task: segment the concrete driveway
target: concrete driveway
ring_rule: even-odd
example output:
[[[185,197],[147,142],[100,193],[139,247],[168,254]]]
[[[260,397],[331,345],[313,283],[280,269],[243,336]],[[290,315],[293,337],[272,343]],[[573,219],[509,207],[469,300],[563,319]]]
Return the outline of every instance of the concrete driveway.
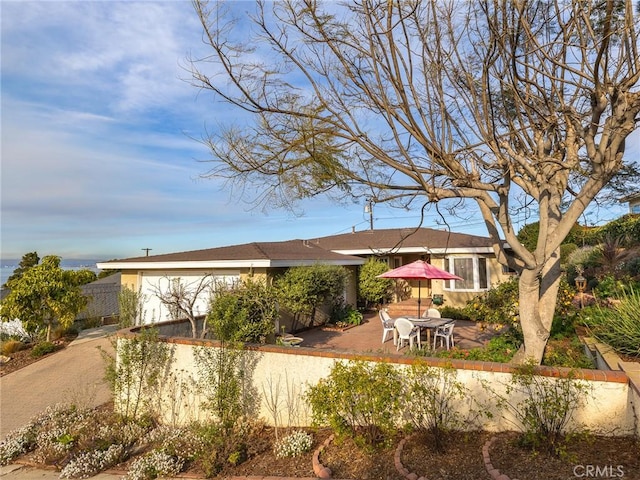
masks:
[[[118,326],[111,325],[93,329],[83,330],[78,337],[65,349],[17,371],[0,377],[0,439],[4,439],[9,432],[29,422],[30,419],[50,405],[61,403],[73,403],[80,406],[98,406],[111,400],[111,393],[104,379],[105,365],[98,346],[112,354],[113,350],[108,335],[116,331]]]

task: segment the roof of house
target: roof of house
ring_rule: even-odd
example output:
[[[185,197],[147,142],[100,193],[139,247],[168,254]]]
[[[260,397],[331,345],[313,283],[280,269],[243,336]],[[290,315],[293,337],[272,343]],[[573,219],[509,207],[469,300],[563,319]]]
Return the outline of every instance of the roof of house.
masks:
[[[318,263],[328,263],[344,265],[358,265],[365,262],[362,258],[336,253],[322,248],[306,240],[299,239],[279,242],[258,242],[207,249],[132,258],[111,261],[98,264],[98,268],[129,269],[144,269],[189,268],[199,267],[204,268],[273,267],[285,267]]]
[[[439,254],[459,252],[492,252],[493,241],[488,237],[484,237],[428,228],[398,228],[388,229],[368,230],[310,239],[310,243],[328,250],[350,255],[408,253],[435,253]]]
[[[306,240],[299,239],[277,242],[258,242],[207,249],[138,257],[99,263],[97,268],[108,269],[138,270],[148,269],[159,270],[163,269],[198,268],[208,269],[215,268],[286,267],[324,263],[343,265],[360,265],[365,261],[357,255],[383,255],[409,253],[416,254],[479,253],[493,253],[491,238],[426,228],[398,228],[392,229],[367,230]]]
[[[623,197],[618,200],[622,203],[631,202],[640,199],[640,192],[634,192]]]

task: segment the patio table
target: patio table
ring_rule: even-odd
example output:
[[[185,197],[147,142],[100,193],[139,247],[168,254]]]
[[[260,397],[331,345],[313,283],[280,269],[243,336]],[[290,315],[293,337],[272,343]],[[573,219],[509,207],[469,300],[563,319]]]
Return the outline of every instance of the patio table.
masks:
[[[425,329],[427,333],[427,344],[428,348],[431,348],[431,329],[435,330],[436,328],[455,321],[454,319],[448,318],[426,317],[405,317],[413,323],[413,324],[421,329]]]

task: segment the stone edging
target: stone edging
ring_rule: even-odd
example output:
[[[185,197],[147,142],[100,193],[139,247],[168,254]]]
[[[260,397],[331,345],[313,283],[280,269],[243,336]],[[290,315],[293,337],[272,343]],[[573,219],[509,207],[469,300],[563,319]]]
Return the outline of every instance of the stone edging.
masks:
[[[319,457],[323,450],[333,441],[335,435],[331,434],[323,443],[314,453],[312,458],[312,462],[313,470],[316,476],[321,479],[328,479],[332,478],[332,471],[328,468],[323,466],[319,461]]]

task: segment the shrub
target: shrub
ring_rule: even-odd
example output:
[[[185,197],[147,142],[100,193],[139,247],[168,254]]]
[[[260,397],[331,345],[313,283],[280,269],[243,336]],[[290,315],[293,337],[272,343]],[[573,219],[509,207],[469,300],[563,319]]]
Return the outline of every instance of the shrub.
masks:
[[[30,355],[35,358],[37,358],[56,351],[60,347],[51,342],[44,341],[35,345],[32,350]]]
[[[638,289],[640,285],[628,278],[617,278],[612,275],[607,275],[599,279],[593,290],[595,295],[598,299],[620,298],[630,292],[631,290]]]
[[[633,257],[623,263],[622,269],[625,273],[631,277],[637,279],[635,280],[640,281],[640,252],[637,250],[637,256]]]
[[[450,306],[444,306],[439,308],[440,313],[443,318],[449,318],[457,320],[472,320],[463,308],[454,307]]]
[[[25,348],[24,343],[18,340],[10,339],[2,342],[1,353],[6,356],[21,350]]]
[[[248,415],[256,410],[257,394],[252,382],[253,372],[255,368],[256,358],[251,351],[240,348],[242,346],[224,342],[221,348],[197,347],[194,351],[198,372],[198,381],[197,388],[205,400],[203,407],[211,412],[216,420],[225,429],[233,428],[238,419]]]
[[[367,306],[373,304],[374,306],[386,303],[393,295],[393,279],[378,278],[379,275],[387,271],[389,268],[387,264],[370,256],[368,261],[360,267],[358,277],[358,294],[360,298],[364,300]]]
[[[519,321],[519,287],[517,277],[506,282],[499,284],[484,294],[476,297],[467,303],[463,311],[471,320],[480,321],[501,325],[509,325],[515,336],[520,339],[521,333]],[[572,317],[576,310],[572,302],[575,295],[575,290],[563,277],[560,284],[556,301],[555,316],[560,318],[562,322]]]
[[[496,286],[488,291],[484,294],[476,297],[467,303],[462,312],[472,320],[508,325],[515,325],[519,322],[518,295],[518,278],[513,278]]]
[[[553,456],[562,457],[565,451],[565,442],[573,435],[581,432],[582,428],[578,425],[571,426],[574,412],[586,402],[590,391],[588,384],[575,379],[575,375],[571,373],[567,377],[559,378],[544,377],[536,374],[536,367],[532,362],[518,366],[513,374],[510,383],[506,385],[506,398],[485,384],[485,388],[489,390],[497,400],[497,405],[510,411],[516,421],[516,425],[522,432],[521,443],[535,451],[542,449]]]
[[[265,343],[268,336],[275,334],[275,322],[279,314],[276,293],[272,287],[263,282],[248,280],[237,286],[225,289],[219,292],[211,303],[206,322],[211,328],[216,338],[220,340],[254,343]]]
[[[112,343],[117,355],[117,363],[116,357],[103,351],[103,356],[106,362],[106,378],[114,394],[117,408],[123,417],[127,420],[133,420],[157,413],[155,409],[159,393],[159,387],[169,365],[173,362],[174,348],[164,342],[160,341],[157,328],[144,327],[135,337],[120,340],[114,339]]]
[[[322,305],[328,302],[333,305],[336,300],[340,299],[345,287],[349,274],[348,270],[344,267],[336,265],[328,265],[318,264],[310,266],[291,267],[279,278],[275,282],[279,300],[281,306],[293,314],[294,320],[291,331],[296,331],[302,319],[311,325],[315,323],[316,310]]]
[[[331,323],[338,325],[342,324],[347,325],[360,325],[363,320],[363,314],[351,305],[343,303],[335,305],[331,317]]]
[[[362,361],[351,361],[347,363],[339,362],[334,365],[328,377],[320,380],[316,385],[309,388],[307,398],[312,410],[313,419],[316,424],[329,424],[338,435],[351,435],[361,446],[372,447],[384,444],[388,436],[396,430],[395,421],[399,412],[402,382],[398,371],[388,364],[379,363],[374,366]]]
[[[634,289],[629,293],[623,293],[618,302],[611,307],[594,306],[582,313],[581,317],[584,323],[590,327],[595,338],[609,345],[619,353],[635,357],[640,357],[640,289]]]
[[[419,431],[430,433],[433,437],[436,450],[440,453],[444,451],[446,433],[453,430],[459,430],[466,422],[458,410],[458,405],[467,398],[468,390],[463,383],[456,380],[457,372],[454,368],[432,368],[425,364],[417,363],[412,365],[407,376],[403,401],[406,402],[405,415],[413,427]]]
[[[277,458],[290,457],[295,457],[309,451],[313,444],[313,436],[305,431],[297,430],[279,440],[275,445],[275,454]]]
[[[215,424],[210,424],[202,425],[198,427],[197,433],[202,443],[202,448],[196,459],[196,463],[207,478],[215,477],[228,465],[238,465],[247,459],[247,441],[253,428],[262,428],[262,424],[253,424],[244,422],[238,419],[232,428],[224,428]]]
[[[435,357],[447,358],[504,363],[509,362],[520,347],[521,342],[511,335],[504,334],[491,338],[484,347],[468,349],[462,349],[455,347],[450,350],[445,350],[436,352]]]

